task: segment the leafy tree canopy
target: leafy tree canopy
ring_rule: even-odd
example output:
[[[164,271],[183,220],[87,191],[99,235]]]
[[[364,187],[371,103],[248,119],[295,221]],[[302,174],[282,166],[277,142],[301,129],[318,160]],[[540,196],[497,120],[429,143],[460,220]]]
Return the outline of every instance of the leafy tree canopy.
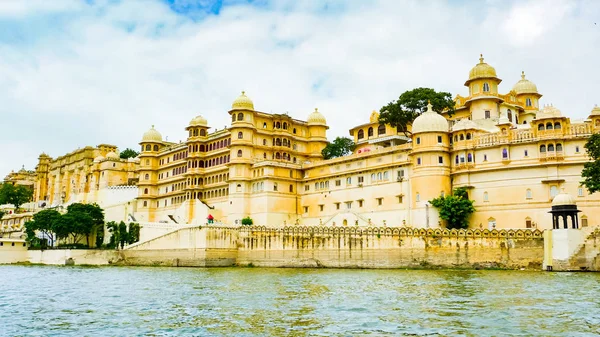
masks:
[[[411,124],[418,116],[427,110],[428,102],[431,102],[433,111],[439,112],[446,111],[451,116],[454,112],[455,104],[450,93],[446,92],[437,92],[433,89],[421,87],[402,93],[397,100],[389,103],[381,108],[379,119],[380,124],[388,124],[401,130],[407,130],[407,126]]]
[[[0,204],[10,204],[14,205],[18,209],[22,205],[27,202],[31,201],[33,195],[33,191],[30,187],[20,185],[16,186],[9,183],[4,183],[0,185]]]
[[[134,158],[138,156],[139,154],[140,153],[130,148],[126,148],[125,150],[120,153],[120,158],[123,159]]]
[[[585,163],[581,174],[584,179],[581,184],[586,187],[589,193],[594,193],[600,190],[600,134],[595,133],[590,137],[585,145],[586,152],[590,158],[590,161]]]
[[[453,195],[439,197],[429,201],[434,207],[438,208],[440,216],[442,219],[447,221],[447,229],[455,229],[468,228],[468,218],[475,210],[472,200],[468,200],[467,192],[465,188],[458,188],[454,190]]]
[[[349,138],[345,137],[338,137],[332,142],[328,143],[322,151],[322,156],[323,154],[324,159],[329,159],[348,155],[352,153],[356,146],[353,141]]]

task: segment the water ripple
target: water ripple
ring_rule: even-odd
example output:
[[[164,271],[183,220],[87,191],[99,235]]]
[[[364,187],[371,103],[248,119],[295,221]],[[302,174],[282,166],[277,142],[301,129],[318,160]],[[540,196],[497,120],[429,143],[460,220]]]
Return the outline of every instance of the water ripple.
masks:
[[[594,336],[600,333],[600,275],[589,273],[554,273],[507,271],[445,271],[278,269],[236,268],[209,269],[161,268],[109,268],[0,266],[2,289],[0,293],[0,335],[16,336],[330,336]]]

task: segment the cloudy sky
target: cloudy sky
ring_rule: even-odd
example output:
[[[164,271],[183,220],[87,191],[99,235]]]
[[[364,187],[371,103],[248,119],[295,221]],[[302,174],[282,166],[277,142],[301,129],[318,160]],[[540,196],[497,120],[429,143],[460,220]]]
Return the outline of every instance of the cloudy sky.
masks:
[[[229,123],[227,109],[242,89],[253,99],[257,110],[276,113],[288,112],[295,118],[304,119],[316,107],[324,113],[331,127],[328,137],[345,136],[353,125],[368,122],[369,114],[407,90],[422,86],[464,95],[467,91],[463,84],[471,67],[477,64],[480,52],[497,70],[503,92],[510,90],[523,69],[543,95],[542,104],[552,103],[572,118],[585,118],[596,103],[600,105],[600,1],[500,1],[402,1],[398,0],[316,1],[277,0],[270,1],[166,0],[117,1],[95,0],[0,0],[0,178],[24,165],[33,170],[41,151],[55,157],[85,146],[106,143],[137,149],[142,134],[153,124],[170,141],[185,140],[185,125],[196,115],[203,114],[212,126],[220,129]]]

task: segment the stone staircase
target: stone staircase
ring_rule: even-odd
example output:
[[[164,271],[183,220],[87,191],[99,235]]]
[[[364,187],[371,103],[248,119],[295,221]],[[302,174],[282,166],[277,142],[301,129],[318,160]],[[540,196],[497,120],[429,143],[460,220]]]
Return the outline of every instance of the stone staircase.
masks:
[[[575,253],[569,260],[570,269],[573,270],[592,271],[596,271],[600,270],[600,228],[595,227],[593,228],[585,228],[581,230],[586,232],[586,238],[583,244],[579,245]]]

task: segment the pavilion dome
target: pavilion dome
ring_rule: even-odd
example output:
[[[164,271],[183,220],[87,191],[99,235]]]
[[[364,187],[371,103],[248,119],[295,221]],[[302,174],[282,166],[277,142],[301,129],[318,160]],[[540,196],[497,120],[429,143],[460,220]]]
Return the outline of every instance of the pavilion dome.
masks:
[[[555,196],[552,202],[552,206],[577,205],[573,197],[569,194],[563,191],[562,192]]]
[[[154,127],[154,125],[152,125],[151,129],[144,133],[143,137],[142,138],[142,142],[162,142],[162,136]]]
[[[190,121],[189,126],[206,126],[208,125],[207,121],[202,115],[198,115]]]
[[[96,157],[95,157],[93,161],[96,162],[100,162],[106,158],[101,155],[100,155]]]
[[[307,120],[308,124],[318,124],[325,125],[327,124],[326,121],[325,117],[319,112],[317,108],[315,108],[315,111],[314,111],[309,115]]]
[[[480,55],[480,62],[471,69],[469,73],[469,79],[465,85],[474,80],[484,78],[497,78],[497,76],[495,68],[484,62],[484,59],[482,55]]]
[[[379,122],[379,118],[380,114],[375,110],[373,110],[370,116],[370,123],[377,123]]]
[[[521,75],[521,80],[520,80],[514,85],[512,90],[518,95],[523,94],[538,94],[537,86],[532,82],[529,80],[525,78],[525,75],[523,71]]]
[[[600,115],[600,107],[597,105],[595,105],[591,112],[592,117],[593,116],[597,116]]]
[[[562,114],[560,110],[551,104],[543,106],[543,109],[536,114],[536,119],[542,119],[549,118],[562,117]]]
[[[412,124],[412,133],[435,132],[448,132],[449,126],[448,121],[441,115],[432,110],[432,105],[429,103],[427,106],[427,111],[422,114],[415,119]]]
[[[245,95],[245,91],[242,91],[241,95],[233,101],[232,106],[232,110],[254,110],[254,106],[253,102],[250,98]]]
[[[111,151],[112,152],[107,153],[106,158],[109,159],[119,159],[119,157],[115,152]]]

